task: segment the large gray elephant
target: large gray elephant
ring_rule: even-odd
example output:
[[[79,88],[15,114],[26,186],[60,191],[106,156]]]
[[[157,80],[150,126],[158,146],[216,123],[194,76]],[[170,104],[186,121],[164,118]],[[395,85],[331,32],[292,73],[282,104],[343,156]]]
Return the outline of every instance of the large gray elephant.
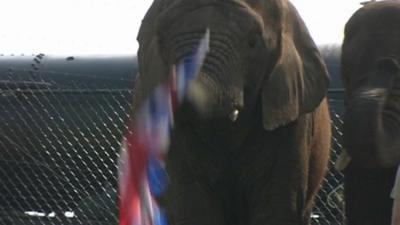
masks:
[[[303,22],[294,7],[287,0],[155,0],[143,20],[138,37],[140,46],[138,56],[140,73],[135,90],[134,108],[139,108],[157,85],[168,80],[172,65],[190,55],[207,29],[210,31],[210,48],[200,73],[193,85],[203,90],[202,110],[196,110],[191,101],[185,101],[176,115],[166,165],[170,180],[168,189],[160,200],[168,215],[169,224],[190,225],[233,225],[237,224],[304,225],[309,223],[313,201],[325,173],[330,147],[330,120],[326,98],[326,93],[329,79],[325,65]]]
[[[345,187],[346,213],[349,225],[390,225],[392,200],[390,198],[390,192],[395,180],[396,167],[400,161],[400,53],[400,1],[383,1],[368,4],[356,11],[347,23],[345,29],[345,36],[342,48],[342,57],[341,68],[342,76],[346,90],[346,111],[344,121],[344,145],[352,160],[345,171]]]

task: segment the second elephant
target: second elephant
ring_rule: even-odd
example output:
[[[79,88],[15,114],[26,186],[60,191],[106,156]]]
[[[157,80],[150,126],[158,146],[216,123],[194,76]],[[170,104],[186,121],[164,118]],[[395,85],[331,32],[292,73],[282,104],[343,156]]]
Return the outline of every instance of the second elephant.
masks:
[[[368,4],[354,13],[345,26],[345,37],[342,48],[342,62],[341,66],[342,76],[346,90],[346,110],[343,129],[344,137],[344,146],[351,157],[351,161],[345,172],[345,185],[346,215],[349,225],[390,225],[392,200],[390,198],[390,192],[394,183],[396,168],[400,160],[400,30],[400,1],[383,1]]]

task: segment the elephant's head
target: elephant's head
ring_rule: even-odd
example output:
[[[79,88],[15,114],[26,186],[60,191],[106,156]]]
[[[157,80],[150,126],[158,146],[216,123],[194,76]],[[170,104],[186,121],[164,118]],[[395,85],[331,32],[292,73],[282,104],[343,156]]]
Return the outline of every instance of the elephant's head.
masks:
[[[389,167],[398,165],[400,161],[400,143],[399,139],[400,131],[400,69],[399,65],[400,59],[400,1],[383,1],[368,4],[356,12],[347,23],[345,29],[345,37],[342,48],[342,60],[341,71],[346,90],[346,112],[344,122],[344,145],[351,156],[354,163],[363,167]]]
[[[191,54],[206,30],[210,30],[210,49],[200,73],[193,85],[202,91],[204,99],[202,119],[228,118],[237,119],[231,115],[239,113],[239,120],[242,113],[253,111],[257,103],[261,103],[262,117],[262,122],[265,129],[270,130],[295,120],[302,114],[313,111],[320,103],[325,95],[328,84],[328,75],[322,59],[303,22],[292,5],[286,1],[260,0],[155,0],[143,21],[138,38],[140,46],[138,54],[140,71],[139,81],[141,90],[138,96],[143,99],[157,84],[166,80],[171,66]]]

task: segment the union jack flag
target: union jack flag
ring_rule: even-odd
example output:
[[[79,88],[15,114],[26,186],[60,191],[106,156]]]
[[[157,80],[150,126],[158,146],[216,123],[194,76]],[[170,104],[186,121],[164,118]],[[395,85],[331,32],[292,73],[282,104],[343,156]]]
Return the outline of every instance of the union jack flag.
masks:
[[[208,29],[193,54],[181,60],[177,65],[172,68],[171,78],[169,83],[159,85],[138,112],[137,117],[133,124],[129,128],[127,134],[125,135],[121,152],[119,170],[119,225],[167,225],[167,220],[164,212],[158,205],[154,197],[159,196],[166,189],[168,182],[168,176],[165,170],[164,157],[168,150],[170,133],[173,123],[173,113],[182,102],[190,88],[190,84],[195,78],[200,71],[206,55],[209,49],[209,40],[210,34]]]

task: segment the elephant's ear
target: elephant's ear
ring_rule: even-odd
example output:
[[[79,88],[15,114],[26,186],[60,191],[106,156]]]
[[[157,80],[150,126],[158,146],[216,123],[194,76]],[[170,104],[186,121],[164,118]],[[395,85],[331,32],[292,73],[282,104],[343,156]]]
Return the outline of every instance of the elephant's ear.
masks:
[[[148,98],[150,93],[152,93],[153,89],[166,80],[168,76],[169,70],[160,53],[160,48],[157,33],[157,25],[159,17],[165,7],[165,0],[155,0],[147,12],[140,27],[137,39],[139,43],[138,58],[139,74],[135,83],[134,92],[134,101],[133,103],[134,111],[141,107],[144,101]]]
[[[385,57],[379,58],[376,62],[376,66],[378,70],[383,71],[390,72],[388,73],[394,74],[398,73],[400,70],[400,65],[399,63],[394,56],[388,56],[390,57]]]
[[[329,83],[329,77],[324,63],[318,50],[310,36],[308,31],[304,23],[293,6],[286,2],[282,7],[282,28],[280,36],[280,55],[272,72],[262,85],[262,96],[263,124],[265,129],[271,130],[295,120],[301,115],[312,111],[318,106],[326,94]]]

